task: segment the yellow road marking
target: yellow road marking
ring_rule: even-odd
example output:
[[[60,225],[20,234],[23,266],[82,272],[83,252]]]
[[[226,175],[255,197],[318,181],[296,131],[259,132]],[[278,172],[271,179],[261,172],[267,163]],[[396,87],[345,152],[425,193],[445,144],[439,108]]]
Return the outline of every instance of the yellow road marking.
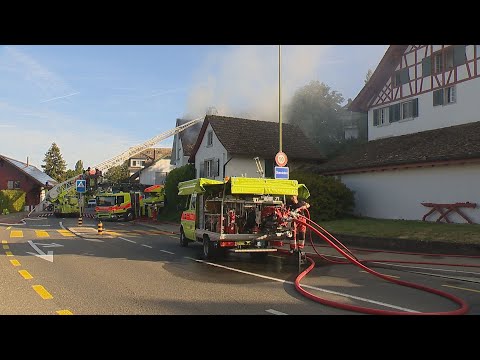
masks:
[[[386,274],[382,274],[381,272],[382,275],[394,278],[400,278],[399,276],[395,276]],[[359,272],[367,273],[369,272],[362,270]]]
[[[10,226],[6,228],[6,230],[10,230],[11,228],[11,226]]]
[[[8,242],[6,240],[2,240],[2,244],[7,244]]]
[[[110,231],[105,231],[106,234],[120,236],[121,234],[116,232]]]
[[[459,289],[469,291],[476,292],[480,293],[480,291],[478,290],[471,289],[467,288],[459,287],[448,285],[443,285],[441,286],[447,287]]]
[[[71,311],[67,310],[60,310],[56,311],[57,314],[62,315],[73,315],[73,313]]]
[[[11,260],[10,261],[13,266],[19,266],[21,265],[19,261],[15,259]]]
[[[7,256],[13,256],[12,252],[11,251],[7,251],[5,252]]]
[[[53,297],[43,286],[39,285],[33,285],[32,288],[44,299],[52,299]]]
[[[25,278],[23,279],[29,280],[27,279],[31,279],[34,277],[26,270],[19,270],[20,275],[21,275]]]
[[[63,236],[68,237],[72,237],[76,235],[67,230],[59,229],[61,230],[57,230],[57,232],[58,232]]]
[[[47,231],[43,230],[35,230],[35,232],[38,238],[39,237],[49,237],[49,235]]]
[[[10,237],[12,238],[17,237],[21,237],[19,238],[23,237],[23,231],[21,230],[12,230],[10,233]]]
[[[3,249],[8,250],[9,249],[9,245],[3,245]]]

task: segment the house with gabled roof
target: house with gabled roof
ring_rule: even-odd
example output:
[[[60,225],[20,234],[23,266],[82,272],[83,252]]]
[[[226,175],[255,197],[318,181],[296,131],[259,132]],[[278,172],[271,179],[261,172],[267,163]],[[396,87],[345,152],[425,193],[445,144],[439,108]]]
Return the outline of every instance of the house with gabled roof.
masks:
[[[155,159],[148,159],[144,165],[144,167],[138,170],[130,176],[130,180],[138,180],[139,183],[145,185],[153,185],[164,184],[168,174],[174,167],[171,163],[171,148],[156,148],[155,151]]]
[[[279,123],[273,122],[247,119],[214,115],[206,115],[191,155],[188,161],[195,164],[197,178],[202,177],[214,179],[222,179],[226,176],[260,177],[255,159],[257,157],[266,178],[274,178],[275,156],[279,150]],[[326,160],[298,126],[286,123],[282,127],[282,151],[287,154],[288,160],[287,166],[292,170],[299,166],[310,163],[317,163]]]
[[[177,168],[183,166],[187,164],[193,149],[198,137],[200,131],[202,127],[202,122],[200,121],[182,131],[174,135],[174,138],[172,148],[170,164]],[[176,122],[175,127],[180,126],[192,120],[193,119],[177,119]]]
[[[34,166],[28,163],[28,158],[26,163],[13,159],[3,155],[0,155],[0,190],[21,190],[25,192],[25,196],[26,206],[28,210],[31,210],[43,200],[46,192],[58,182]]]
[[[461,208],[461,213],[476,223],[480,223],[480,194],[478,187],[480,172],[480,45],[392,45],[387,50],[370,79],[349,106],[349,110],[368,113],[368,143],[356,147],[323,164],[313,168],[317,173],[338,177],[348,187],[355,192],[356,206],[355,211],[358,215],[377,218],[392,219],[423,220],[431,209],[422,204],[441,204],[474,203],[476,207]],[[453,222],[465,223],[465,217],[453,210],[447,217]],[[425,220],[443,220],[434,216]]]

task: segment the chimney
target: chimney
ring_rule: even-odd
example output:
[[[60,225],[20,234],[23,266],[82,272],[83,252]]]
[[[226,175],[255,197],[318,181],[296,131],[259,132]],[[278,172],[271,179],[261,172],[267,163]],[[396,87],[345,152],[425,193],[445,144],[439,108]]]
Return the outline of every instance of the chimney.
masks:
[[[28,168],[29,164],[29,158],[27,155],[27,162],[26,163]]]

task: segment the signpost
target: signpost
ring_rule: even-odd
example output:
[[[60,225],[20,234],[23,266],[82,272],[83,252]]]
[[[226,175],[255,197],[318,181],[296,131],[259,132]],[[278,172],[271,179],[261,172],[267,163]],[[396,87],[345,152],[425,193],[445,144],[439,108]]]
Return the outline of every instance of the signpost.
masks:
[[[86,180],[76,180],[76,191],[79,193],[85,193],[86,191]]]
[[[277,166],[275,168],[275,179],[289,179],[289,167],[285,167]]]

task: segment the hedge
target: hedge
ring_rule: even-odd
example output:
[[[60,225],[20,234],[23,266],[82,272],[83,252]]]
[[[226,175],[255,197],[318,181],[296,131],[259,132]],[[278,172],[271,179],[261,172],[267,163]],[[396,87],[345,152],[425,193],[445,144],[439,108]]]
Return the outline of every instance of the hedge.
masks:
[[[0,213],[4,213],[5,208],[9,212],[20,212],[24,210],[26,203],[26,193],[21,190],[0,190]]]

